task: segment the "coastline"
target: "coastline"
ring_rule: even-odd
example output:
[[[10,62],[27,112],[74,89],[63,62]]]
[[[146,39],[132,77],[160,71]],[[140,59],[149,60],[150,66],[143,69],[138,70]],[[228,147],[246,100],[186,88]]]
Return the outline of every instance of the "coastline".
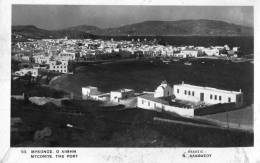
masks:
[[[69,75],[71,74],[61,74],[61,75],[53,77],[48,84],[44,85],[41,85],[58,91],[62,91],[69,95],[73,94],[75,93],[65,88],[60,87],[57,83],[63,82],[61,81],[65,79],[63,78],[65,78]],[[57,82],[56,84],[54,83]]]

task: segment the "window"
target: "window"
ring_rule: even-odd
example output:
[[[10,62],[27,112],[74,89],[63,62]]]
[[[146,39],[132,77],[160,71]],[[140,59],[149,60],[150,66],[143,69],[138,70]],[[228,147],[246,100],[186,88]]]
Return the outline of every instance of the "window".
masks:
[[[142,104],[144,104],[144,100],[142,100]]]
[[[179,93],[179,89],[177,89],[177,93]]]
[[[212,93],[211,95],[210,93],[210,99],[214,98],[213,97]]]
[[[228,100],[229,104],[231,102],[231,98],[229,96]]]
[[[184,92],[185,96],[187,93],[186,89]]]
[[[148,106],[150,106],[150,102],[148,102]]]
[[[191,95],[191,93],[192,92],[188,91],[188,95]]]
[[[215,95],[215,100],[217,100],[217,95]]]
[[[192,91],[192,96],[194,96],[194,91]]]
[[[154,103],[154,108],[156,108],[156,103]]]
[[[238,102],[239,104],[242,100],[241,101],[241,96],[238,96]]]
[[[219,101],[223,100],[222,99],[221,95],[220,97],[219,95]]]

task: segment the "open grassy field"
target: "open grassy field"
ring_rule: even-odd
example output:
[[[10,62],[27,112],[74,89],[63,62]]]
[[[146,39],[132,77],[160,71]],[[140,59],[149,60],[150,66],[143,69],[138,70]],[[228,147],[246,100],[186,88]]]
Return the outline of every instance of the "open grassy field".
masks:
[[[253,106],[247,106],[247,107],[240,109],[231,111],[224,113],[226,112],[214,114],[202,116],[203,117],[208,119],[212,119],[212,120],[221,122],[224,124],[231,125],[238,128],[244,128],[253,129],[254,121],[254,113]]]
[[[156,117],[194,122],[192,119],[186,119],[162,113],[140,109],[135,109],[117,110],[114,108],[108,108],[100,107],[97,102],[89,101],[67,101],[62,108],[58,108],[52,105],[39,106],[23,101],[12,100],[12,104],[11,117],[19,117],[23,120],[17,131],[11,133],[11,146],[15,146],[28,147],[33,146],[56,147],[218,147],[253,146],[253,133],[234,130],[230,130],[211,128],[204,128],[193,126],[169,123],[159,122],[154,121],[153,118]],[[37,130],[41,130],[45,127],[50,127],[52,131],[52,135],[41,140],[33,140],[34,135]],[[82,116],[69,114],[73,109],[82,112]],[[67,124],[75,125],[75,128],[66,127]]]

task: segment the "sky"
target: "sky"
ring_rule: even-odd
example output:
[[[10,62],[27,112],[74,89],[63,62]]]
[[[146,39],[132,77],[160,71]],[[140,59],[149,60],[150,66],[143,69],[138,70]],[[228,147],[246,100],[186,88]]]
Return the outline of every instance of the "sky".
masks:
[[[12,5],[12,25],[34,25],[40,28],[47,29],[60,29],[72,26],[83,25],[92,25],[101,28],[118,27],[124,25],[136,23],[149,20],[159,20],[172,21],[186,19],[203,19],[220,20],[236,24],[252,27],[254,23],[253,12],[253,7],[249,6],[178,6],[119,6],[85,5],[81,6],[73,5]]]

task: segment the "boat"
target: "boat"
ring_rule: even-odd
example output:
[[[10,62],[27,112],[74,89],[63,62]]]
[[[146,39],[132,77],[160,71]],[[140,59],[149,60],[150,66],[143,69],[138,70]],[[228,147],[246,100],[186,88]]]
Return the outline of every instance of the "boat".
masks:
[[[168,64],[172,61],[169,60],[162,60],[163,63]]]
[[[190,62],[184,62],[184,65],[191,66],[193,64]]]
[[[175,59],[172,59],[172,61],[177,62],[181,60],[177,58],[173,58]]]

